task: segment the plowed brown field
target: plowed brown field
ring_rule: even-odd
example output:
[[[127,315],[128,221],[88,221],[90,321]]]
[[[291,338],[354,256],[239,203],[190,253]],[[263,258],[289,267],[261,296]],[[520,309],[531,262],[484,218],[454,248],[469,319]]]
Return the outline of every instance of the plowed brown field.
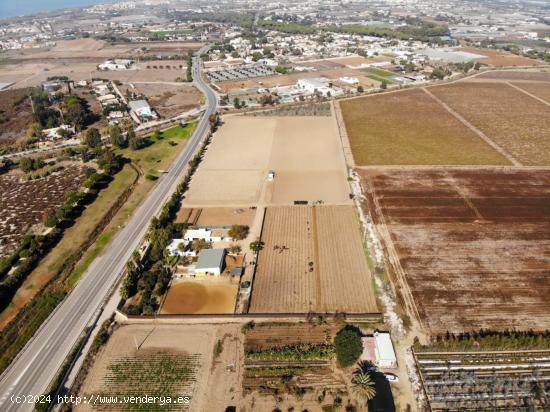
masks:
[[[372,285],[372,278],[368,269],[356,214],[352,206],[324,206],[313,207],[291,206],[267,208],[262,238],[266,245],[260,253],[253,288],[250,311],[254,313],[292,313],[323,312],[371,313],[378,312]]]
[[[366,205],[376,224],[382,230],[384,225],[389,233],[383,240],[387,247],[392,245],[397,257],[388,257],[396,272],[403,270],[422,321],[432,333],[482,329],[548,329],[550,325],[550,220],[550,170],[489,169],[481,170],[430,170],[426,169],[406,170],[389,170],[384,171],[366,170],[360,171],[367,200]]]

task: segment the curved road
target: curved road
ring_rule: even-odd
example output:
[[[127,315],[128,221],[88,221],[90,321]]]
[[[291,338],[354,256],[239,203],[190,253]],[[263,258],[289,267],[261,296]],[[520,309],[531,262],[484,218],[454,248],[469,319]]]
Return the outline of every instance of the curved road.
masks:
[[[206,95],[206,109],[195,131],[182,152],[146,199],[137,210],[100,257],[95,260],[79,283],[42,326],[3,375],[0,381],[0,411],[32,411],[33,404],[16,404],[11,401],[13,397],[19,395],[41,395],[46,391],[74,345],[85,329],[100,311],[116,286],[126,262],[144,237],[151,219],[156,215],[182,178],[188,163],[207,134],[209,127],[208,117],[217,110],[217,96],[204,81],[201,76],[201,67],[200,54],[207,49],[203,48],[193,59],[193,76],[196,86]]]

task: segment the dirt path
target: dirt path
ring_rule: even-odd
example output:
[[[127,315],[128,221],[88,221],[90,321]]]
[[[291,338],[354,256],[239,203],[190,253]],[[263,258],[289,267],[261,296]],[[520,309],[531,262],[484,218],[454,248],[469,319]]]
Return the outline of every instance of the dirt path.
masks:
[[[437,97],[432,93],[426,87],[422,87],[422,90],[438,103],[446,110],[455,117],[462,123],[471,130],[475,133],[483,140],[501,154],[515,166],[522,166],[522,164],[517,160],[509,153],[500,146],[498,145],[485,134],[469,122],[457,112]]]
[[[539,97],[515,85],[507,81],[506,84],[519,91],[531,97],[544,104],[548,106],[550,106],[550,103]]]
[[[317,310],[319,310],[319,306],[322,300],[321,287],[321,279],[319,267],[319,247],[317,221],[317,211],[315,207],[313,207],[312,212],[312,229],[313,247],[314,257],[313,255],[314,263],[315,287],[315,291]]]

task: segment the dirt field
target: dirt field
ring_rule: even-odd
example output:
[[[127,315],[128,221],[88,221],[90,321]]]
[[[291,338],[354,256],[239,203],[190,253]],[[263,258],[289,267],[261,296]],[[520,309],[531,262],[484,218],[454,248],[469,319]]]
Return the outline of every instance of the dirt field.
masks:
[[[175,84],[139,83],[134,85],[138,92],[144,94],[153,108],[158,111],[161,116],[166,117],[172,117],[198,107],[202,98],[202,94],[191,84],[183,84],[179,85]]]
[[[186,223],[197,226],[220,227],[226,227],[234,225],[246,225],[250,227],[253,223],[256,210],[249,208],[244,209],[238,208],[203,208],[195,209],[182,207],[178,213],[174,223]]]
[[[489,79],[510,80],[522,80],[539,81],[543,81],[550,82],[550,71],[546,70],[547,71],[493,71],[485,73],[480,74],[477,78]]]
[[[172,284],[160,311],[161,314],[221,314],[234,313],[236,298],[238,291],[238,284],[231,284],[228,279],[214,280],[208,279],[206,280],[193,281],[189,280],[181,281]]]
[[[378,311],[373,289],[372,280],[367,264],[359,231],[358,219],[352,206],[294,206],[267,208],[262,236],[265,246],[259,255],[251,300],[250,313],[288,313],[325,312],[370,313]]]
[[[27,181],[20,181],[23,175],[19,173],[0,174],[0,258],[8,255],[15,250],[21,236],[26,233],[31,226],[41,222],[43,212],[48,209],[60,207],[65,201],[64,196],[66,192],[78,190],[85,178],[83,168],[78,165],[70,166],[59,172],[54,173],[44,178]]]
[[[509,162],[426,93],[418,88],[401,92],[391,93],[341,101],[340,105],[350,142],[356,165],[450,165],[509,164]]]
[[[428,89],[435,95],[523,164],[528,165],[545,165],[550,164],[550,140],[548,136],[550,129],[550,107],[505,83],[477,83],[460,82],[448,85],[431,87]]]
[[[11,143],[19,137],[25,136],[28,127],[30,126],[34,119],[32,112],[30,101],[28,97],[32,89],[21,89],[0,91],[0,145],[4,143]]]
[[[483,55],[488,57],[477,60],[481,63],[491,65],[498,67],[521,66],[535,66],[545,64],[541,61],[517,55],[508,52],[483,48],[463,47],[459,49],[461,51]]]
[[[394,273],[403,273],[411,291],[422,321],[430,333],[439,333],[484,329],[505,330],[549,329],[550,285],[548,281],[550,262],[550,180],[550,173],[546,171],[495,168],[471,170],[463,169],[393,169],[360,171],[367,200],[367,207],[383,238]]]
[[[512,82],[513,85],[532,94],[545,101],[550,105],[550,83],[534,82]]]
[[[207,410],[222,410],[228,405],[233,403],[238,395],[242,358],[242,336],[237,325],[126,325],[116,330],[106,345],[100,352],[84,383],[81,394],[98,394],[133,393],[137,390],[141,391],[140,395],[150,392],[156,392],[161,395],[185,394],[192,397],[188,410],[200,412]],[[216,359],[213,355],[215,343],[219,339],[222,343],[222,352]],[[166,370],[160,362],[154,362],[159,358],[163,358],[170,362],[171,368]],[[86,405],[82,405],[75,410],[80,411],[93,410]],[[141,405],[141,409],[152,410],[153,406]],[[225,367],[230,364],[238,366],[230,371]],[[182,367],[191,369],[188,371],[181,371]],[[117,409],[112,404],[110,409]],[[181,407],[176,410],[187,410]],[[118,378],[112,383],[113,377]]]
[[[190,50],[196,50],[200,47],[200,43],[181,42],[147,42],[136,44],[121,44],[109,45],[104,42],[91,39],[74,40],[57,42],[56,46],[49,49],[20,50],[6,52],[4,63],[0,65],[0,82],[15,83],[14,88],[37,86],[51,76],[67,76],[73,80],[91,80],[91,78],[102,78],[127,82],[174,82],[177,77],[185,77],[185,64],[182,60],[142,61],[135,66],[136,70],[104,71],[97,71],[97,65],[111,58],[136,58],[146,56],[162,56],[180,54],[185,54]],[[146,48],[145,56],[142,51],[142,46]],[[180,70],[179,65],[184,65]]]
[[[365,88],[377,87],[381,82],[368,78],[361,70],[342,67],[337,68],[307,72],[298,72],[285,75],[280,75],[243,80],[227,81],[216,83],[221,89],[225,93],[238,89],[249,88],[285,86],[297,84],[298,79],[324,77],[330,79],[337,79],[344,76],[356,77],[361,85]],[[309,63],[299,64],[309,66]]]
[[[225,123],[216,134],[199,169],[192,182],[188,194],[184,202],[185,206],[199,207],[206,206],[249,206],[258,202],[269,204],[291,204],[295,200],[322,200],[326,203],[349,203],[349,188],[346,178],[346,170],[336,125],[332,117],[274,117],[256,118],[241,116],[229,116],[224,118]],[[266,181],[267,173],[271,170],[275,171],[275,179],[271,182]]]

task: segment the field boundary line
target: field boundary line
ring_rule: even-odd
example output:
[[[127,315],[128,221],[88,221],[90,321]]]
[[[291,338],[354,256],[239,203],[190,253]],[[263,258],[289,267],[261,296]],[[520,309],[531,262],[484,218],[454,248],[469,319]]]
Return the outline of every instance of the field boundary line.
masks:
[[[354,168],[358,170],[391,171],[403,171],[407,170],[430,171],[434,170],[449,171],[467,171],[471,170],[490,171],[500,171],[505,172],[522,170],[520,171],[550,171],[550,166],[545,166],[535,165],[531,166],[527,165],[518,166],[506,165],[365,165],[363,166],[357,166]]]
[[[445,176],[449,179],[452,186],[457,192],[479,220],[485,220],[485,219],[480,212],[467,195],[457,183],[455,178],[451,176],[447,173],[445,173]]]
[[[508,81],[504,82],[509,86],[523,93],[540,102],[545,105],[550,106],[550,103],[539,97],[525,90],[520,87],[515,85]]]
[[[508,160],[515,166],[522,166],[522,164],[500,146],[497,144],[484,133],[469,122],[462,116],[436,96],[430,91],[425,87],[420,88],[446,110],[472,131],[478,135],[478,136],[502,155]]]
[[[387,253],[388,259],[393,267],[396,281],[391,280],[396,298],[398,299],[398,293],[401,294],[405,308],[410,315],[417,321],[421,329],[426,330],[407,279],[405,270],[403,268],[391,236],[384,214],[377,197],[374,184],[369,177],[364,177],[365,185],[369,185],[373,204],[380,219],[380,223],[375,225],[385,245]],[[400,292],[396,289],[395,282],[401,287]],[[365,186],[362,191],[366,192],[367,188]]]
[[[352,150],[351,145],[345,124],[343,119],[343,115],[338,101],[331,101],[333,115],[336,121],[338,132],[340,139],[345,162],[347,166],[351,167],[355,167],[356,165]]]

